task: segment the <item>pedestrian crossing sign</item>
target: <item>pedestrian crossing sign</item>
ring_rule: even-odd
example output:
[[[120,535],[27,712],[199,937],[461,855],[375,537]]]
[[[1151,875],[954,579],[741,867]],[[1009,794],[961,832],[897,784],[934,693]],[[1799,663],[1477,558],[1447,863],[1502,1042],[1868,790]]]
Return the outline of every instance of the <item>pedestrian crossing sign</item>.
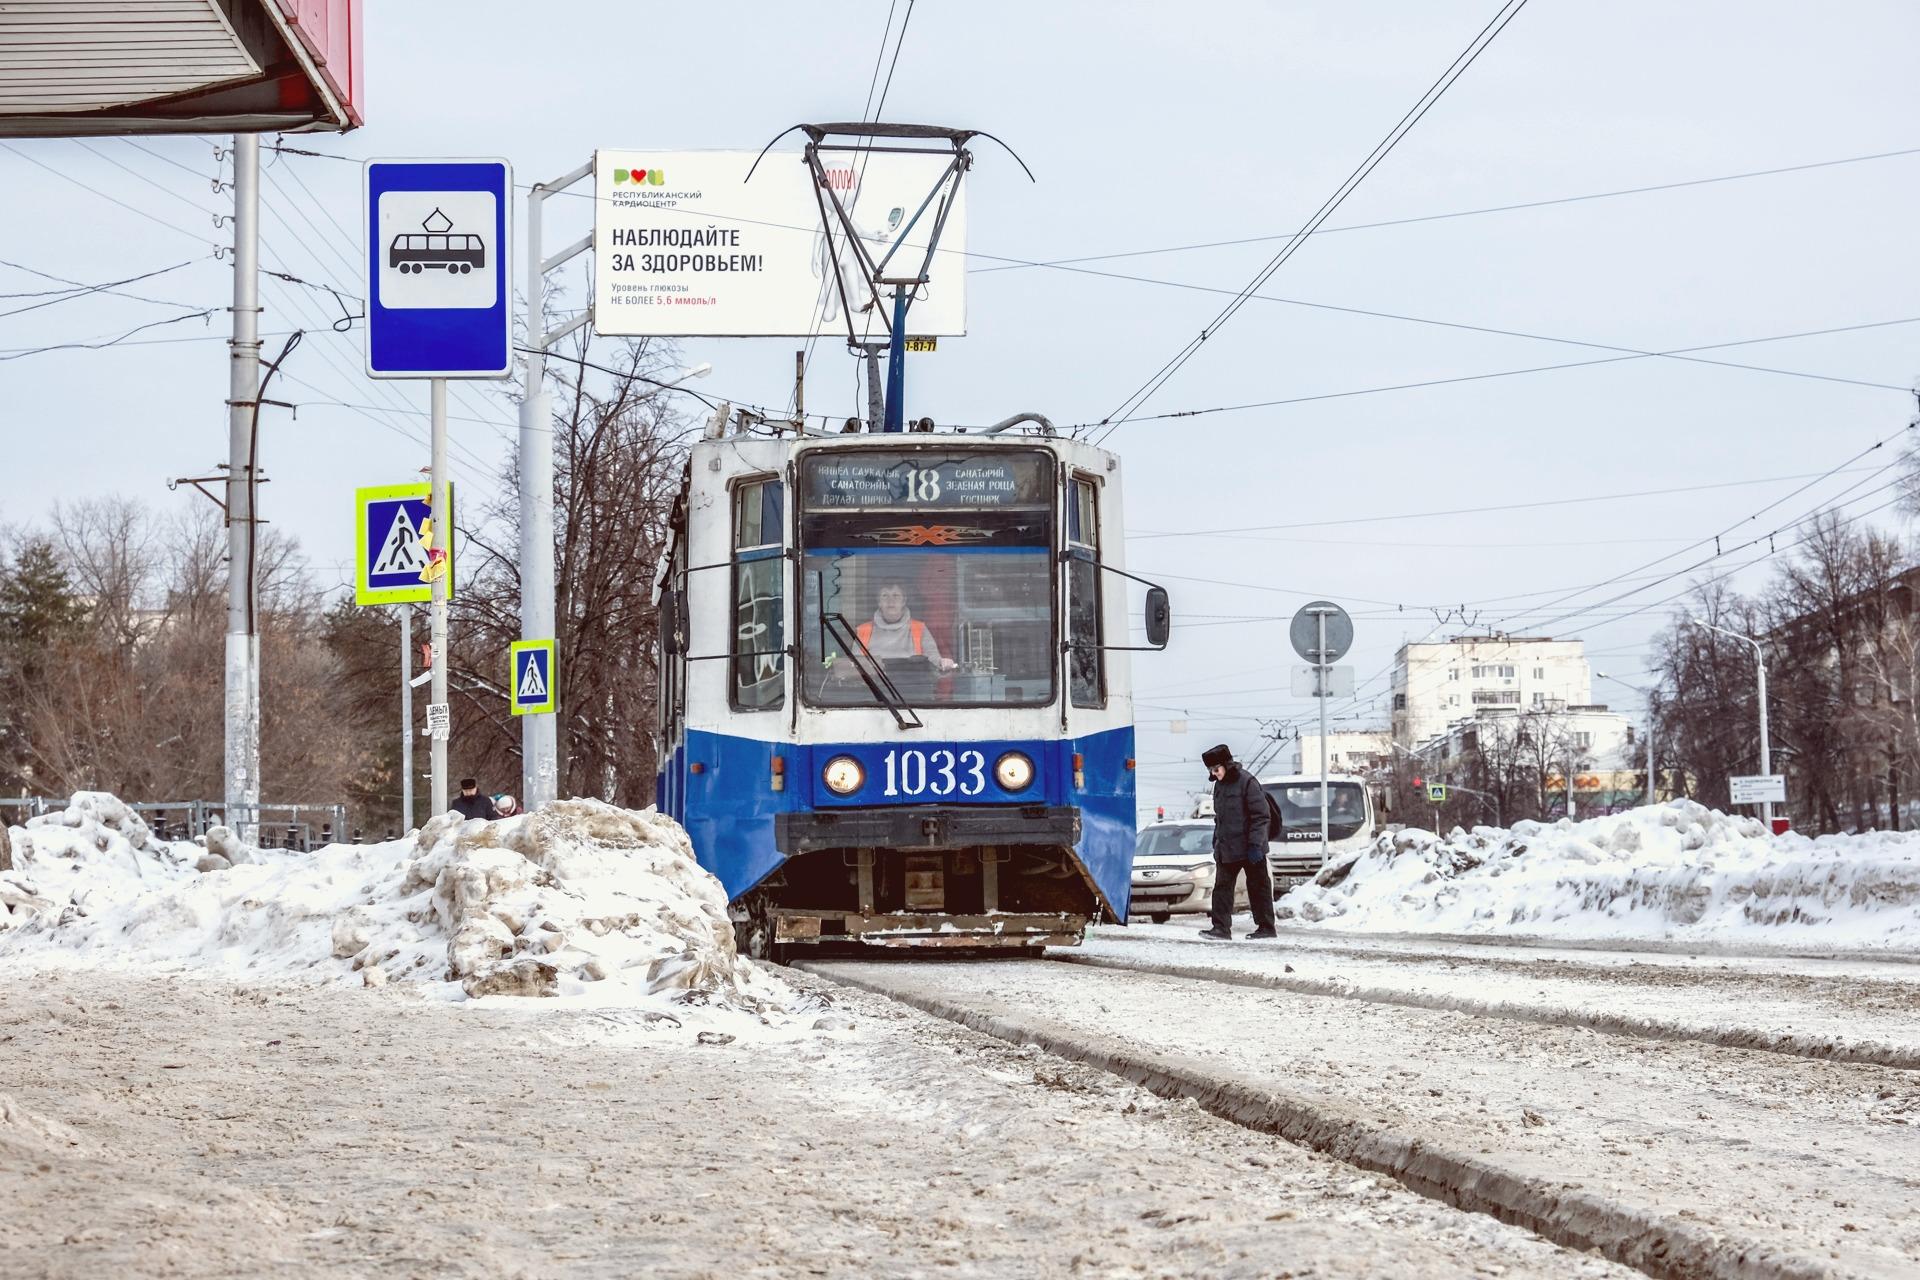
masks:
[[[515,641],[510,646],[510,711],[514,715],[555,713],[557,706],[555,643],[552,639]]]
[[[448,600],[455,595],[451,545],[453,486],[448,482],[449,519],[433,520],[429,499],[431,485],[422,483],[356,489],[356,567],[355,600],[358,605],[425,603],[431,601],[431,566],[445,563]]]

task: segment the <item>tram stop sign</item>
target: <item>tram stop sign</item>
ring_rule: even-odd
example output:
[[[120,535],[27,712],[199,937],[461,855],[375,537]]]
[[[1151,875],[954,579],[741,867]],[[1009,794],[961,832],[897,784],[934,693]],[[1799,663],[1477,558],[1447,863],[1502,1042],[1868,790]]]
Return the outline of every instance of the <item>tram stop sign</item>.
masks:
[[[1302,607],[1294,616],[1290,625],[1290,638],[1293,649],[1301,658],[1318,665],[1329,665],[1339,661],[1350,649],[1353,638],[1352,620],[1344,609],[1328,601],[1314,601]],[[1319,653],[1319,618],[1325,616],[1325,637],[1327,652]]]

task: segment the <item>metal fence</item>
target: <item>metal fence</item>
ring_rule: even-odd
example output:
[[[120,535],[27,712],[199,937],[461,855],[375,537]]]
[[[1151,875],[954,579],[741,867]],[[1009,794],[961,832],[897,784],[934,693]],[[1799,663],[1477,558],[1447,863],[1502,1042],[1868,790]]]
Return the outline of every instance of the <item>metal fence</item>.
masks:
[[[177,801],[128,802],[162,840],[188,840],[204,835],[212,826],[225,825],[236,830],[253,829],[258,847],[310,851],[330,843],[362,841],[363,832],[347,827],[347,805],[338,803],[270,804],[231,807],[215,801],[185,800]],[[21,825],[28,818],[66,809],[67,800],[31,797],[0,797],[0,820]]]

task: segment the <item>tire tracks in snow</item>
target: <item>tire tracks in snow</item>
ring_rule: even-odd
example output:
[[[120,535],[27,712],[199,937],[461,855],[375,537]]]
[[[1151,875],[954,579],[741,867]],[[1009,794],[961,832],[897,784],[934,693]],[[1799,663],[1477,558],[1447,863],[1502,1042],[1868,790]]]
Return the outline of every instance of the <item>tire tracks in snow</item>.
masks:
[[[1145,1051],[1111,1035],[1049,1023],[1041,1014],[988,1011],[887,981],[884,968],[864,966],[858,971],[827,961],[802,961],[795,967],[839,983],[885,997],[977,1031],[1103,1070],[1167,1097],[1187,1097],[1215,1116],[1394,1179],[1410,1189],[1463,1210],[1487,1214],[1568,1248],[1590,1250],[1661,1280],[1807,1280],[1856,1274],[1850,1270],[1754,1239],[1736,1239],[1705,1224],[1506,1166],[1500,1161],[1435,1142],[1413,1129],[1382,1121],[1342,1101],[1309,1096],[1223,1070],[1220,1064],[1172,1050]]]
[[[1085,967],[1147,973],[1163,976],[1444,1012],[1454,1012],[1547,1026],[1584,1028],[1607,1034],[1652,1040],[1693,1042],[1821,1060],[1920,1071],[1920,1046],[1871,1040],[1849,1040],[1825,1034],[1799,1034],[1752,1027],[1704,1025],[1657,1017],[1367,986],[1345,980],[1329,980],[1251,972],[1207,965],[1188,965],[1091,955],[1049,955],[1047,959]]]

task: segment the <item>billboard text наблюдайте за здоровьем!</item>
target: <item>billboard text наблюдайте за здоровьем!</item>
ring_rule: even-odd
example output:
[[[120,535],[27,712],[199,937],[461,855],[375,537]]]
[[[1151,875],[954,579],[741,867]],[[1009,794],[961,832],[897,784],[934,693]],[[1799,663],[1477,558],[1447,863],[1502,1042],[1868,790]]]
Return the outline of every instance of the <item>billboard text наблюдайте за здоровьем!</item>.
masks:
[[[845,334],[849,307],[857,336],[884,342],[891,325],[891,290],[876,307],[870,286],[824,191],[816,197],[811,170],[797,152],[769,152],[754,169],[756,152],[601,151],[595,157],[595,273],[592,320],[596,331],[607,336],[805,336]],[[827,177],[876,263],[898,244],[886,275],[916,275],[938,216],[938,200],[920,210],[946,168],[947,156],[849,152],[826,160]],[[956,190],[926,282],[915,294],[907,329],[915,336],[959,336],[965,333],[965,210],[963,182]],[[834,231],[830,243],[820,217],[823,204]]]

